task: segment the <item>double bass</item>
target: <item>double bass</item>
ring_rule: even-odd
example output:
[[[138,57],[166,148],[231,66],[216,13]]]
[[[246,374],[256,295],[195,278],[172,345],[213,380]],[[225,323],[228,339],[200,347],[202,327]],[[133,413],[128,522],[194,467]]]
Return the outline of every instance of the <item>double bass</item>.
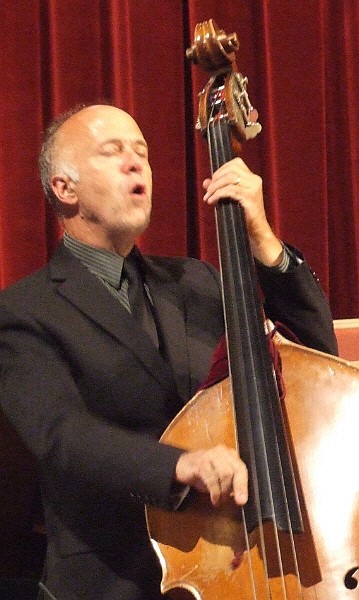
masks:
[[[170,513],[156,507],[145,507],[149,534],[162,567],[161,591],[173,598],[204,600],[359,600],[359,594],[359,369],[347,362],[289,341],[276,331],[268,331],[258,291],[243,209],[229,198],[215,205],[229,369],[229,376],[206,389],[199,391],[170,424],[161,438],[161,442],[193,451],[221,444],[237,449],[247,465],[249,474],[249,501],[241,509],[231,500],[219,507],[213,507],[206,495],[192,491],[179,510]],[[211,75],[208,83],[200,95],[198,127],[208,140],[212,172],[239,153],[242,141],[255,137],[260,130],[256,112],[249,101],[246,78],[239,73],[234,58],[239,43],[236,34],[228,35],[211,20],[196,25],[193,47],[188,50],[189,57]],[[281,372],[285,387],[285,397],[279,393],[269,338],[280,358]]]

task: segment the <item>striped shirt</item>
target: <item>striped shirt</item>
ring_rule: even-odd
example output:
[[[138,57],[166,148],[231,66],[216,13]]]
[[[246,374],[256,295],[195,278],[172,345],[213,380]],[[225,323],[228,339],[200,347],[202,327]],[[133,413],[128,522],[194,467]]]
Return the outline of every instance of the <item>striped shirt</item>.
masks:
[[[124,260],[123,257],[115,253],[101,248],[97,248],[84,243],[72,237],[65,232],[63,238],[64,245],[82,264],[88,268],[91,273],[98,277],[107,288],[121,303],[130,313],[131,311],[129,304],[127,291],[128,281],[124,280],[121,284],[121,277]]]

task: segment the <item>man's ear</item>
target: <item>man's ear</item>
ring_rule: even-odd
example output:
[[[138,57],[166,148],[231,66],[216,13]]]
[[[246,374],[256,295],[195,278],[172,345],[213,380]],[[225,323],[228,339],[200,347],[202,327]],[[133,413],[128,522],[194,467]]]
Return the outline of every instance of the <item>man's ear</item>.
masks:
[[[72,206],[76,204],[78,200],[73,181],[69,177],[65,175],[62,176],[54,175],[51,181],[52,190],[59,200],[62,203],[69,206]]]

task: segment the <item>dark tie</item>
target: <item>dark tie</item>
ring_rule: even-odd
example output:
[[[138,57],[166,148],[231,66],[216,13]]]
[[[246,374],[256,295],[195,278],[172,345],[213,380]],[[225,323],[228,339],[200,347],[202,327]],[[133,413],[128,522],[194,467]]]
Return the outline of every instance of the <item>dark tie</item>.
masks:
[[[126,286],[125,281],[127,280],[128,283],[127,292],[129,307],[128,307],[133,316],[139,321],[145,330],[151,337],[157,348],[159,347],[158,334],[149,298],[140,275],[139,269],[137,268],[135,260],[133,256],[130,255],[124,259],[121,280],[125,282],[121,284],[122,294],[126,292]]]

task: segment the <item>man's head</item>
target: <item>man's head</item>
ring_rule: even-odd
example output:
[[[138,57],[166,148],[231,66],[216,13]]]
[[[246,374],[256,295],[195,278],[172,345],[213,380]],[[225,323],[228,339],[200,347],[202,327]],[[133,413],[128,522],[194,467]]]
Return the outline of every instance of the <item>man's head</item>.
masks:
[[[94,105],[75,109],[58,118],[47,130],[39,160],[42,184],[46,195],[57,211],[64,224],[65,230],[71,235],[87,243],[125,254],[130,250],[136,237],[146,229],[150,221],[152,189],[152,174],[148,159],[148,151],[146,142],[137,124],[129,114],[113,106],[105,105]]]

